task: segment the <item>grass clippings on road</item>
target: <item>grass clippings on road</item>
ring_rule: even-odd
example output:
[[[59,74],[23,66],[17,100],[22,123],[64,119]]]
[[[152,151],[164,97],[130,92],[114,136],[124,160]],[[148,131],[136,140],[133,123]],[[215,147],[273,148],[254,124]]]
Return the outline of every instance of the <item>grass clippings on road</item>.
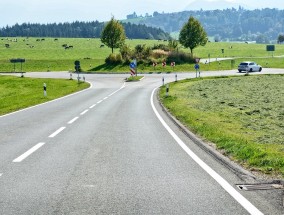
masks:
[[[230,77],[198,79],[192,79],[170,84],[170,94],[167,98],[165,95],[165,88],[161,88],[160,95],[161,99],[164,104],[170,111],[175,116],[190,129],[207,140],[215,143],[218,149],[228,156],[252,170],[258,171],[275,176],[284,177],[284,75],[262,75],[260,76]]]
[[[88,83],[78,82],[74,80],[54,79],[43,79],[27,78],[23,78],[11,76],[0,76],[0,115],[2,115],[25,108],[42,103],[76,92],[84,89],[89,87]],[[47,87],[47,97],[44,96],[44,92],[43,85],[45,83]]]

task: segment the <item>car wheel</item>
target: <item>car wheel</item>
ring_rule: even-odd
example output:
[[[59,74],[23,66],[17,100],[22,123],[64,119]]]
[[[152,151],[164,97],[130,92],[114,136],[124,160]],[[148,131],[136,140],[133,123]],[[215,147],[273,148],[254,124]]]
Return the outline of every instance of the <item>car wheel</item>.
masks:
[[[242,70],[238,70],[239,72],[240,74]]]
[[[252,67],[249,71],[250,72],[254,71],[253,70]]]
[[[262,67],[260,67],[259,70],[260,73],[262,71]]]

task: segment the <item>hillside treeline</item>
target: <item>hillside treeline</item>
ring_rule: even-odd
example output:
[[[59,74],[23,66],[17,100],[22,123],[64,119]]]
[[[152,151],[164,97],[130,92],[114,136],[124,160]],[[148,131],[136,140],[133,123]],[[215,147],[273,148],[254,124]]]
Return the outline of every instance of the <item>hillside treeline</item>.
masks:
[[[12,26],[7,26],[1,29],[0,30],[0,37],[53,37],[76,38],[92,38],[94,37],[99,38],[104,27],[104,23],[96,21],[90,22],[81,22],[77,21],[72,23],[64,23],[42,24],[38,24],[24,23],[20,25],[16,24]],[[123,23],[125,31],[127,37],[131,39],[144,39],[146,38],[151,39],[169,39],[170,35],[159,28],[143,25],[145,24],[139,24]]]
[[[237,9],[233,8],[224,10],[215,10],[207,11],[203,10],[195,11],[186,11],[174,13],[162,13],[154,12],[153,16],[141,18],[138,23],[148,25],[146,26],[158,27],[167,32],[179,32],[182,27],[187,20],[191,16],[199,20],[209,36],[213,37],[217,40],[221,40],[252,41],[256,41],[260,43],[264,43],[270,41],[277,40],[278,35],[284,32],[284,10],[272,9],[267,9],[247,10],[241,7]],[[137,19],[132,21],[137,23]],[[132,20],[126,20],[127,22]]]

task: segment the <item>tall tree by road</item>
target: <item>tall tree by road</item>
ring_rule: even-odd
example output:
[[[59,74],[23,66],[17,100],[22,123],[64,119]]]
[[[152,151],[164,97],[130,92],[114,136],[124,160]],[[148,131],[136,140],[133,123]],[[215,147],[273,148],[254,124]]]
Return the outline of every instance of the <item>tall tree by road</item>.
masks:
[[[188,21],[189,22],[185,23],[180,32],[179,40],[182,45],[186,48],[189,48],[191,52],[191,56],[193,57],[193,49],[201,45],[202,46],[206,45],[207,41],[208,41],[207,34],[204,29],[201,25],[199,21],[195,19],[191,16]]]
[[[115,20],[113,16],[111,19],[106,25],[103,30],[101,35],[101,39],[102,43],[103,43],[112,49],[112,54],[114,49],[114,48],[118,48],[121,47],[122,44],[124,44],[126,38],[125,33],[123,26],[118,22],[120,21]]]

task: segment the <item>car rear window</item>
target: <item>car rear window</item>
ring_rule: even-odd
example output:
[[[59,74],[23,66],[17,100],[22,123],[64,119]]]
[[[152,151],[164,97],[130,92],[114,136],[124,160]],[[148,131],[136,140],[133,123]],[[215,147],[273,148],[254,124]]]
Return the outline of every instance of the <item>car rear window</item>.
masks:
[[[240,63],[240,65],[248,65],[248,63]]]

